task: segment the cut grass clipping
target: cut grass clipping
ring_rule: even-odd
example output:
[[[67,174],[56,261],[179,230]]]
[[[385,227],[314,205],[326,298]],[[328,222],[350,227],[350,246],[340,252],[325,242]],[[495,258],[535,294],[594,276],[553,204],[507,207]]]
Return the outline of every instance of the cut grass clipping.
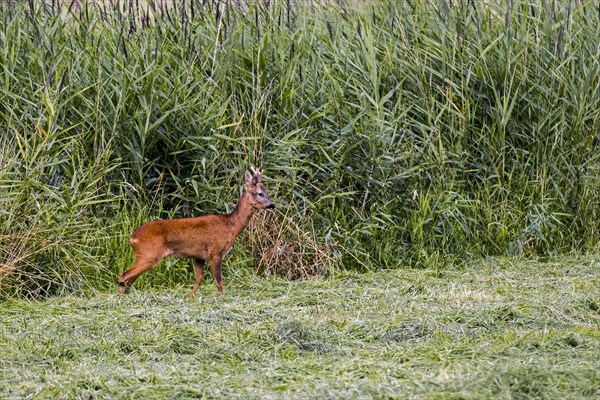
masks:
[[[289,277],[319,276],[336,269],[356,270],[458,264],[470,258],[513,255],[543,256],[596,250],[600,241],[600,61],[600,27],[597,1],[402,1],[392,0],[370,1],[30,1],[2,1],[0,14],[0,296],[39,296],[109,287],[131,261],[126,239],[136,226],[150,219],[229,212],[239,196],[241,173],[250,163],[263,170],[272,197],[284,212],[269,221],[274,227],[255,224],[226,264]],[[154,274],[152,286],[170,287],[189,280],[189,264],[177,263]]]
[[[544,262],[497,259],[449,270],[398,270],[359,274],[346,272],[328,280],[288,281],[278,277],[258,278],[250,274],[231,279],[224,297],[216,295],[213,285],[203,284],[197,301],[187,300],[188,286],[171,291],[133,290],[130,295],[96,294],[85,297],[70,296],[40,301],[9,300],[0,307],[0,368],[0,391],[6,399],[39,398],[134,398],[152,399],[210,397],[277,398],[475,398],[597,399],[600,394],[600,277],[597,258],[567,258]]]

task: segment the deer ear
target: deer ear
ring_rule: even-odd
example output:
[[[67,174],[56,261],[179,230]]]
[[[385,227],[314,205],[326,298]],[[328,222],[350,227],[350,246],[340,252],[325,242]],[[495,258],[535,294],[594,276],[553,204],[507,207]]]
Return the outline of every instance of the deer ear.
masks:
[[[254,180],[252,175],[249,171],[245,171],[245,184],[248,185],[255,183],[252,181]]]

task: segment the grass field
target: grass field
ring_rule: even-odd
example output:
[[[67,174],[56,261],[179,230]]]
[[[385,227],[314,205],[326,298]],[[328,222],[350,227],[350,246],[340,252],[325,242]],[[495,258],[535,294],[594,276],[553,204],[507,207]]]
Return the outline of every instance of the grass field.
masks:
[[[0,2],[0,399],[320,398],[386,398],[557,399],[600,398],[600,29],[597,1],[343,1],[151,0]],[[226,294],[222,297],[206,282],[195,302],[187,298],[193,281],[190,263],[170,260],[140,278],[129,296],[117,296],[116,276],[131,264],[133,255],[126,239],[139,225],[150,220],[230,212],[239,198],[244,171],[252,164],[262,170],[276,213],[256,215],[224,263]]]
[[[172,290],[135,290],[124,298],[113,293],[97,293],[80,297],[58,297],[42,301],[9,300],[0,307],[1,332],[0,337],[0,391],[4,398],[130,398],[149,399],[210,397],[283,398],[597,398],[600,394],[600,266],[596,258],[564,258],[543,262],[495,259],[446,270],[396,270],[363,274],[343,273],[329,279],[290,282],[279,278],[260,278],[245,272],[226,276],[226,294],[220,298],[212,284],[204,284],[196,301],[187,300],[188,286]]]

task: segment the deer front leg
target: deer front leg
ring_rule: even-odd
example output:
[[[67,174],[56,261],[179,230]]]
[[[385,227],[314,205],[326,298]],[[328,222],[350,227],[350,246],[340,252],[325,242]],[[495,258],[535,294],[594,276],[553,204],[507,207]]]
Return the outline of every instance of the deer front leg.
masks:
[[[212,256],[210,262],[211,271],[215,281],[215,283],[220,294],[223,295],[224,291],[223,285],[221,268],[222,260],[222,256]]]
[[[196,258],[194,261],[195,283],[192,290],[190,294],[190,298],[193,299],[195,298],[195,295],[201,283],[202,283],[204,270],[205,261],[201,259]]]

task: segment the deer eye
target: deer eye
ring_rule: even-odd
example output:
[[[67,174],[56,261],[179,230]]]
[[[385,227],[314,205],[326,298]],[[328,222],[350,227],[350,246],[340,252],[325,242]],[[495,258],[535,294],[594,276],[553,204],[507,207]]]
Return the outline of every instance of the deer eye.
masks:
[[[264,195],[264,193],[260,192],[258,192],[257,195],[259,197],[263,197]]]

